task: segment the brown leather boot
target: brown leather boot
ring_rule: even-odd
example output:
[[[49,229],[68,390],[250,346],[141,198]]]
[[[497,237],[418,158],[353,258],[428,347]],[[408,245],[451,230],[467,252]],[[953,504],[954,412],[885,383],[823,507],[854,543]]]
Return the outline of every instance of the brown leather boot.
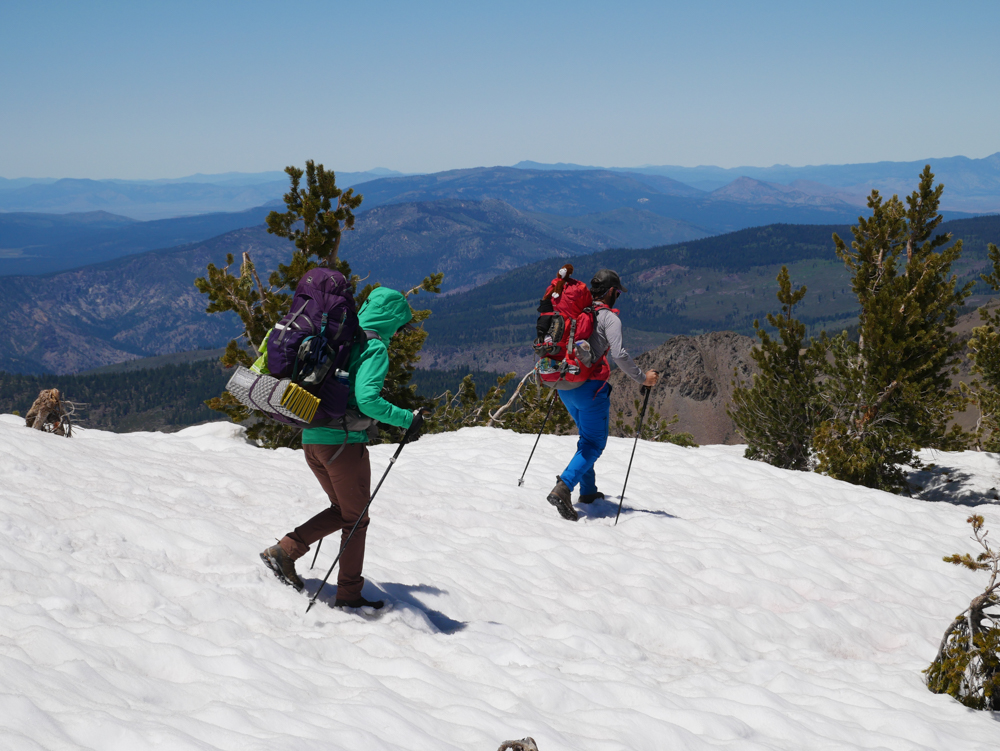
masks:
[[[561,516],[565,519],[573,521],[578,521],[578,515],[572,504],[571,496],[571,492],[568,486],[562,481],[561,477],[557,477],[557,483],[547,497],[548,502],[556,507]]]
[[[304,590],[304,584],[295,571],[295,564],[291,557],[277,544],[260,553],[261,559],[280,581],[300,591]]]

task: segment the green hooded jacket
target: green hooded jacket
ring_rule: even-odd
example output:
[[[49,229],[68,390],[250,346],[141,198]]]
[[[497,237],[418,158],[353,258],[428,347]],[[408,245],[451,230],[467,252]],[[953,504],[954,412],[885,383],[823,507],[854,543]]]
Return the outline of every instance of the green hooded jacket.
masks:
[[[372,291],[359,310],[358,316],[361,329],[376,332],[381,339],[371,339],[355,344],[352,350],[348,367],[352,389],[347,406],[385,424],[406,428],[412,424],[413,416],[411,412],[391,404],[382,397],[381,393],[389,366],[387,343],[398,330],[412,320],[412,311],[404,295],[397,291],[380,287]],[[345,431],[337,428],[305,428],[302,434],[302,444],[343,444]],[[347,436],[347,443],[368,443],[366,431],[350,431]]]

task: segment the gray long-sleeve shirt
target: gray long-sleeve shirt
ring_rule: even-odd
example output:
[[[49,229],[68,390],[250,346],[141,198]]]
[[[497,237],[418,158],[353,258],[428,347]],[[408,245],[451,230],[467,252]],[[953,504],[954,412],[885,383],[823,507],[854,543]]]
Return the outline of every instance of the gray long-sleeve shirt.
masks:
[[[602,308],[597,311],[595,329],[588,341],[592,351],[598,358],[607,353],[625,374],[638,383],[643,383],[645,379],[645,374],[637,365],[623,346],[622,335],[622,329],[620,319],[610,309]]]

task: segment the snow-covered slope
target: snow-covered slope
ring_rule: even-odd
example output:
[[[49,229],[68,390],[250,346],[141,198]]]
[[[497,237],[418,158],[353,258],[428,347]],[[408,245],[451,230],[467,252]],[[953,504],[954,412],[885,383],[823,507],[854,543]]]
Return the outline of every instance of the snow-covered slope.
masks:
[[[573,438],[543,437],[523,489],[516,485],[533,437],[480,428],[425,438],[404,450],[374,504],[368,543],[366,596],[384,596],[390,604],[379,618],[332,609],[333,586],[307,616],[307,598],[278,583],[257,558],[258,551],[323,507],[325,499],[298,452],[260,450],[245,444],[237,428],[220,422],[171,434],[115,434],[86,430],[69,441],[27,430],[19,418],[3,416],[0,430],[0,749],[308,749],[493,750],[504,740],[533,735],[542,751],[705,749],[992,749],[1000,745],[1000,724],[924,688],[921,676],[947,623],[982,585],[976,575],[941,563],[942,554],[968,550],[966,509],[859,489],[812,474],[787,472],[741,459],[739,447],[682,448],[642,443],[637,451],[624,512],[616,528],[612,501],[581,508],[579,524],[561,520],[543,498],[573,450]],[[632,442],[613,438],[597,469],[604,491],[618,493]],[[336,546],[328,543],[307,583],[314,592]],[[373,448],[373,473],[380,476],[394,447]],[[1000,530],[1000,514],[982,506],[991,527]]]

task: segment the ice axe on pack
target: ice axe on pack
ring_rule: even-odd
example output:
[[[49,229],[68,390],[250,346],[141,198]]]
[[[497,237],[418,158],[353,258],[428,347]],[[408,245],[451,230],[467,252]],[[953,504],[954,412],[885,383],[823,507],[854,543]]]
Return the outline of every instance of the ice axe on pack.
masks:
[[[620,515],[625,496],[625,492],[638,440],[640,436],[645,413],[647,408],[651,387],[643,385],[639,390],[644,396],[637,424],[635,439],[623,487],[620,498],[620,501],[614,524],[616,526]]]

